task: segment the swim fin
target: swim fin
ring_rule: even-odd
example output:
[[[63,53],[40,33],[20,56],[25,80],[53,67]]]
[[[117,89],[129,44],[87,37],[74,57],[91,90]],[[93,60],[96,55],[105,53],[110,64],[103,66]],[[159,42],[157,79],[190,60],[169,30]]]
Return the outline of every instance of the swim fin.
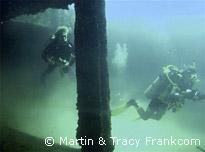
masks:
[[[124,112],[128,109],[127,104],[124,104],[116,108],[111,110],[111,116],[115,116],[120,114]]]

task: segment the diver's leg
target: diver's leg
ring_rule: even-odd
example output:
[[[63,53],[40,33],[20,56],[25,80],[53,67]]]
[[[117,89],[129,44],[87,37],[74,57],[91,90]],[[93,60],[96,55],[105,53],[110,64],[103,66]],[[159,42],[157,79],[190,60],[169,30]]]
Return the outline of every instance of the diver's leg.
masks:
[[[150,113],[149,113],[142,108],[143,107],[139,107],[135,109],[138,111],[136,112],[140,115],[140,119],[141,118],[144,120],[148,120],[150,117]]]
[[[167,104],[163,103],[158,99],[152,99],[146,112],[147,112],[147,115],[148,113],[150,119],[159,120],[161,119],[166,112],[167,110]]]
[[[139,107],[137,103],[134,99],[130,99],[126,104],[126,107],[129,108],[130,106]]]
[[[61,68],[60,69],[60,73],[61,77],[64,77],[65,74],[69,72],[70,68],[70,66],[66,66]]]
[[[137,102],[133,99],[132,99],[128,101],[126,105],[127,107],[127,108],[131,106],[134,106],[137,112],[143,120],[145,120],[149,119],[149,113],[146,112],[143,108],[138,106]]]
[[[41,77],[41,81],[44,85],[45,84],[47,75],[48,75],[55,70],[56,66],[57,65],[53,65],[49,64],[45,71],[42,73]]]
[[[134,107],[138,106],[135,100],[134,99],[130,99],[128,102],[114,109],[112,109],[111,114],[112,112],[112,116],[118,115],[126,111],[130,106],[134,106]]]
[[[157,103],[155,99],[152,99],[149,104],[146,110],[146,111],[141,107],[136,107],[136,109],[138,113],[143,120],[154,119],[155,119],[155,115],[156,111]]]
[[[154,116],[155,121],[156,120],[160,120],[164,115],[166,113],[168,106],[167,105],[162,103],[163,104],[159,104],[161,105],[159,106],[157,111],[155,115]]]

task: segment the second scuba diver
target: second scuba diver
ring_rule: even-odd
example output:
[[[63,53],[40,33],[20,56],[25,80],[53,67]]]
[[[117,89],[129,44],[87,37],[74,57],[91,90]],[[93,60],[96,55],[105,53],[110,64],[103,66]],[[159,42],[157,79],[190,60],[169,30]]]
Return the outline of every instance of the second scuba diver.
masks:
[[[178,111],[184,104],[186,99],[197,101],[205,99],[205,95],[200,93],[201,92],[197,89],[193,89],[194,85],[199,81],[196,71],[196,69],[195,64],[187,66],[183,69],[180,69],[173,65],[170,65],[163,67],[163,71],[155,80],[145,91],[144,93],[147,98],[151,100],[146,110],[139,106],[137,102],[133,99],[130,99],[126,104],[124,108],[124,110],[132,106],[134,106],[141,119],[145,120],[152,119],[156,120],[160,120],[166,112],[167,110],[171,110],[174,112]]]

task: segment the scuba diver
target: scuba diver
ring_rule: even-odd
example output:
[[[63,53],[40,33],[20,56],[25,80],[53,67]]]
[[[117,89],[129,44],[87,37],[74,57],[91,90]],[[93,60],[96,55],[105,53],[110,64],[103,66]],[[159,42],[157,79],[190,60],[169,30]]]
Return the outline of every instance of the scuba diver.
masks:
[[[140,117],[144,120],[152,119],[156,120],[160,120],[167,110],[172,110],[170,111],[175,112],[179,110],[183,106],[186,99],[192,100],[195,101],[204,100],[205,98],[205,94],[202,95],[199,90],[195,89],[193,89],[195,83],[199,81],[198,77],[196,73],[196,68],[195,64],[187,66],[183,69],[179,69],[175,66],[174,65],[170,65],[163,67],[163,71],[155,80],[145,91],[144,93],[147,98],[151,100],[146,110],[139,106],[137,102],[133,99],[130,99],[126,104],[121,112],[130,107],[130,106],[134,106],[136,110]]]
[[[49,43],[44,50],[41,56],[46,63],[48,63],[47,69],[42,73],[41,78],[42,83],[45,83],[47,75],[48,75],[52,72],[58,67],[60,68],[60,73],[62,77],[64,74],[69,72],[70,68],[73,64],[75,62],[74,47],[70,41],[68,39],[69,29],[65,26],[60,26],[52,37]]]

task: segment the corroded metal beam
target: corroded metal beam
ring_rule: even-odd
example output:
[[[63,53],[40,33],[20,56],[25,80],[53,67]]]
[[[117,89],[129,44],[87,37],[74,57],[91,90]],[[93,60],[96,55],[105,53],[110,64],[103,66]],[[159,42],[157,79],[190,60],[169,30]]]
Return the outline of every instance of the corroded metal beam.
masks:
[[[26,15],[34,14],[44,11],[48,8],[64,9],[68,9],[68,5],[72,4],[73,2],[73,0],[2,0],[0,1],[1,11],[1,21],[9,20],[10,19],[20,15],[23,15],[28,14]]]
[[[82,152],[113,152],[114,147],[110,138],[111,134],[111,125],[110,98],[109,81],[107,61],[107,47],[106,30],[105,7],[105,0],[76,0],[75,3],[76,20],[75,25],[75,37],[76,59],[76,65],[77,87],[78,100],[77,105],[79,120],[78,119],[77,137],[78,139],[82,138],[93,139],[93,144],[83,144],[79,143],[82,147]],[[103,139],[104,143],[103,145],[99,144],[99,139]]]

